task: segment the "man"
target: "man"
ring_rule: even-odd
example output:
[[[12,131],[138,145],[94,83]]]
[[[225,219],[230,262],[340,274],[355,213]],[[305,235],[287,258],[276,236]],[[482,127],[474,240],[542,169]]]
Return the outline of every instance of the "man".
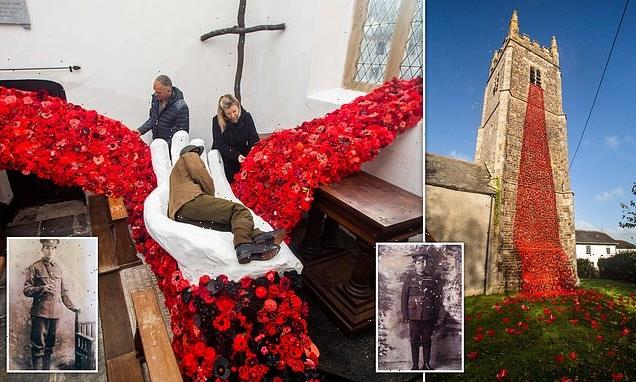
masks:
[[[62,312],[62,304],[75,313],[79,313],[80,309],[74,305],[68,296],[68,291],[64,283],[62,271],[58,264],[53,261],[57,246],[61,240],[55,239],[40,239],[42,258],[29,266],[26,271],[26,279],[23,292],[25,296],[33,298],[32,306],[30,311],[32,324],[31,333],[32,349],[31,347],[33,369],[49,370],[50,366],[51,355],[55,344],[57,325]]]
[[[178,88],[172,86],[172,82],[168,76],[164,75],[159,75],[155,80],[153,86],[154,93],[151,100],[151,106],[148,120],[138,128],[138,132],[142,135],[152,130],[153,139],[165,139],[170,149],[172,138],[175,132],[180,130],[189,131],[189,110],[182,93]]]
[[[214,185],[212,179],[200,157],[203,150],[202,146],[189,145],[180,151],[180,156],[170,174],[168,216],[173,220],[192,223],[198,225],[205,225],[204,223],[213,223],[213,227],[222,230],[230,230],[234,236],[234,245],[239,263],[246,264],[253,260],[269,260],[277,254],[285,234],[285,230],[276,230],[264,233],[259,230],[255,229],[251,213],[245,206],[214,196]]]
[[[401,304],[403,319],[409,324],[412,358],[413,363],[412,370],[419,370],[419,348],[423,346],[424,356],[423,370],[433,370],[430,364],[431,352],[431,336],[434,329],[440,326],[444,316],[444,312],[442,304],[442,290],[440,280],[432,275],[432,270],[427,266],[429,254],[420,253],[412,255],[415,272],[408,275],[403,285],[401,299]]]

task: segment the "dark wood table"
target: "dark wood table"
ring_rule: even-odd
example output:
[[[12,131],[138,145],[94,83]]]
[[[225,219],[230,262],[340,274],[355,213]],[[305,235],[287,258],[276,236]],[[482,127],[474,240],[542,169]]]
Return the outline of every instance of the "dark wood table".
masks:
[[[300,258],[304,265],[303,274],[306,286],[321,302],[343,331],[350,335],[360,331],[372,325],[375,312],[375,295],[370,282],[374,274],[376,258],[374,245],[379,242],[405,241],[410,237],[423,233],[423,198],[364,172],[360,172],[336,183],[322,186],[317,190],[307,224],[307,229]],[[359,253],[357,257],[338,248],[333,237],[341,225],[356,237]]]

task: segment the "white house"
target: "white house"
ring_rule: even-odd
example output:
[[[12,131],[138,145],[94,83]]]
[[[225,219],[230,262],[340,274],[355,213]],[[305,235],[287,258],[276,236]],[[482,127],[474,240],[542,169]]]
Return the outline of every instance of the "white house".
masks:
[[[636,252],[636,245],[633,244],[629,242],[622,240],[617,240],[618,245],[617,243],[616,253],[618,254],[628,252]]]
[[[612,238],[605,233],[597,231],[576,230],[576,254],[577,258],[588,259],[598,268],[598,259],[612,257],[617,253],[617,249],[618,241]]]

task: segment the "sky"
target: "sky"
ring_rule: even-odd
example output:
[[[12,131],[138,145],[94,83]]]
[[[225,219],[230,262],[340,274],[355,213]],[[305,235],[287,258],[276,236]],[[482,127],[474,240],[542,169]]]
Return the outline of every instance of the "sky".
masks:
[[[426,114],[426,152],[473,161],[478,127],[480,123],[484,89],[492,56],[506,37],[513,8],[518,11],[520,33],[525,33],[545,46],[549,46],[552,34],[556,36],[559,49],[563,91],[563,109],[567,116],[568,152],[571,161],[585,124],[625,4],[624,0],[592,1],[529,1],[492,0],[486,1],[426,0],[425,106]],[[632,1],[629,5],[593,112],[580,147],[570,171],[572,189],[574,193],[576,229],[602,230],[614,238],[636,243],[636,230],[619,229],[622,211],[619,204],[636,198],[631,190],[636,180],[636,66],[636,2]]]

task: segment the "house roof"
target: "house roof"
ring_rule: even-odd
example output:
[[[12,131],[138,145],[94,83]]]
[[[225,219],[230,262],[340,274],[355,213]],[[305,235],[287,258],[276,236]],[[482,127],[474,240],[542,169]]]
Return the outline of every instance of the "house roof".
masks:
[[[490,174],[485,165],[460,160],[427,153],[425,156],[425,184],[427,185],[443,187],[459,191],[492,195],[496,194],[496,190],[488,184],[491,179]]]
[[[576,230],[575,232],[577,244],[611,244],[615,245],[618,244],[618,241],[612,238],[607,234],[602,232],[596,231],[580,230]]]
[[[617,249],[636,249],[636,245],[633,244],[629,242],[622,240],[616,240],[618,244],[617,245]]]

